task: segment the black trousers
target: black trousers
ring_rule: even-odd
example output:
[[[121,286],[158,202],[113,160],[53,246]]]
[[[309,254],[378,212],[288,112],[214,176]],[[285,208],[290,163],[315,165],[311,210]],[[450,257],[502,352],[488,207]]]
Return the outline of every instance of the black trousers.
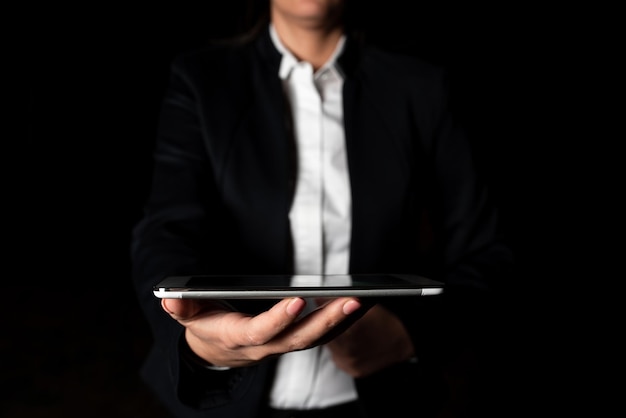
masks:
[[[321,409],[301,410],[283,410],[270,408],[263,414],[263,418],[358,418],[364,416],[361,412],[358,402],[357,401]]]

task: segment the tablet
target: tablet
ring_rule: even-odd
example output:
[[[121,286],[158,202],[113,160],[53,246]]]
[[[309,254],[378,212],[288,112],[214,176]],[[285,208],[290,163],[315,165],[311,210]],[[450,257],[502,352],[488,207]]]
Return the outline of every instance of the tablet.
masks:
[[[344,275],[205,275],[171,276],[165,278],[153,287],[153,294],[159,298],[199,298],[222,299],[272,299],[299,296],[304,297],[331,297],[348,296],[369,297],[392,296],[424,296],[440,294],[443,290],[443,283],[438,281],[417,275],[395,274],[346,274]]]

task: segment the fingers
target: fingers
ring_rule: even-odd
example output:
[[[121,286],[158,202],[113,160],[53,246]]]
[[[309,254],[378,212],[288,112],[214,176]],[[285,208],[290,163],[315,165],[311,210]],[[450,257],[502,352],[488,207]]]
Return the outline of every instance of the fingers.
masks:
[[[162,308],[174,319],[180,322],[185,322],[193,319],[198,316],[201,312],[204,313],[211,311],[229,311],[225,304],[223,304],[218,301],[193,299],[167,299],[161,299]]]
[[[302,297],[282,299],[268,310],[255,316],[232,310],[216,301],[188,299],[162,299],[161,303],[164,310],[188,329],[188,341],[194,351],[213,364],[230,365],[248,364],[270,356],[309,348],[322,343],[343,330],[362,315],[361,311],[367,310],[357,298],[338,298],[329,300],[309,314],[302,316],[306,303]]]
[[[281,335],[275,341],[281,350],[294,351],[309,348],[322,343],[338,333],[344,330],[353,322],[360,317],[363,310],[363,306],[359,300],[355,298],[335,298],[337,299],[328,300],[321,306],[317,309],[301,319],[290,327]]]
[[[293,317],[296,317],[304,310],[306,303],[302,298],[294,298],[290,300],[289,301],[285,310],[287,314]]]
[[[347,302],[342,305],[342,310],[345,315],[349,315],[355,312],[360,309],[362,305],[359,301],[355,300],[348,300]]]
[[[252,345],[252,346],[264,344],[271,340],[285,329],[296,321],[298,317],[304,310],[306,303],[304,299],[298,297],[284,299],[277,303],[268,311],[261,313],[254,317],[245,318],[246,323],[235,328],[240,331],[238,342],[241,345]]]
[[[354,298],[339,298],[329,301],[323,306],[303,317],[298,316],[304,311],[306,303],[303,298],[293,298],[283,299],[267,311],[254,316],[232,315],[222,317],[222,326],[219,327],[228,347],[256,347],[266,345],[276,354],[311,347],[324,335],[351,316],[362,309],[360,301]]]
[[[275,342],[284,350],[284,343],[289,347],[287,351],[303,349],[311,347],[325,335],[329,334],[332,330],[344,322],[353,322],[353,315],[357,319],[362,315],[363,305],[357,298],[338,298],[325,300],[323,304],[314,311],[296,321],[296,317],[304,310],[305,301],[299,298],[292,300],[285,300],[276,305],[270,310],[251,319],[247,337],[260,343],[265,343],[271,341],[260,336],[275,338]]]
[[[182,320],[187,318],[191,316],[191,310],[189,306],[191,300],[175,299],[161,299],[161,304],[162,308],[176,320]]]
[[[355,312],[361,308],[365,305],[362,301],[354,299],[348,299],[342,306],[344,314],[349,315]],[[320,298],[322,297],[314,299],[317,306],[322,306],[327,303],[335,299],[332,298]]]

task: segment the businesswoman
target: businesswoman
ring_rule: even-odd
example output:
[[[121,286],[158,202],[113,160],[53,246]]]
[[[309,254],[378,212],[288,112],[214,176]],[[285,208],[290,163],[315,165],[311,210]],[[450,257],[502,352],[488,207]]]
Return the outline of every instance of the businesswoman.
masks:
[[[270,0],[265,20],[246,38],[179,55],[172,64],[170,83],[163,102],[154,154],[153,186],[142,218],[133,230],[132,255],[134,280],[141,304],[156,339],[141,374],[176,417],[227,417],[436,416],[461,401],[445,377],[460,354],[487,329],[480,309],[498,281],[505,279],[513,257],[498,236],[497,213],[476,173],[470,145],[451,111],[445,71],[414,57],[397,55],[369,45],[351,31],[352,2],[337,0]],[[446,282],[442,297],[390,298],[375,301],[346,297],[326,300],[230,301],[157,300],[150,288],[167,274],[292,274],[401,273],[421,274]]]

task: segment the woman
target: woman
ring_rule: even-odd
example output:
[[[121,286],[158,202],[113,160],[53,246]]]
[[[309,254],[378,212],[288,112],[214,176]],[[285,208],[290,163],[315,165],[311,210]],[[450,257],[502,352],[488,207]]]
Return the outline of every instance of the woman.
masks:
[[[154,157],[153,187],[143,217],[134,230],[132,252],[135,284],[143,307],[156,339],[142,374],[177,417],[380,416],[435,416],[457,401],[443,377],[464,347],[458,343],[485,326],[477,310],[495,281],[502,279],[511,262],[509,249],[498,240],[495,211],[475,173],[469,145],[450,112],[444,73],[419,59],[390,54],[362,43],[351,31],[352,3],[339,0],[270,0],[268,19],[247,39],[181,55],[172,65],[169,89],[164,99]],[[392,298],[375,303],[352,298],[312,301],[299,298],[226,304],[220,301],[156,300],[150,289],[163,276],[185,274],[335,274],[376,272],[417,273],[446,282],[444,297]]]

